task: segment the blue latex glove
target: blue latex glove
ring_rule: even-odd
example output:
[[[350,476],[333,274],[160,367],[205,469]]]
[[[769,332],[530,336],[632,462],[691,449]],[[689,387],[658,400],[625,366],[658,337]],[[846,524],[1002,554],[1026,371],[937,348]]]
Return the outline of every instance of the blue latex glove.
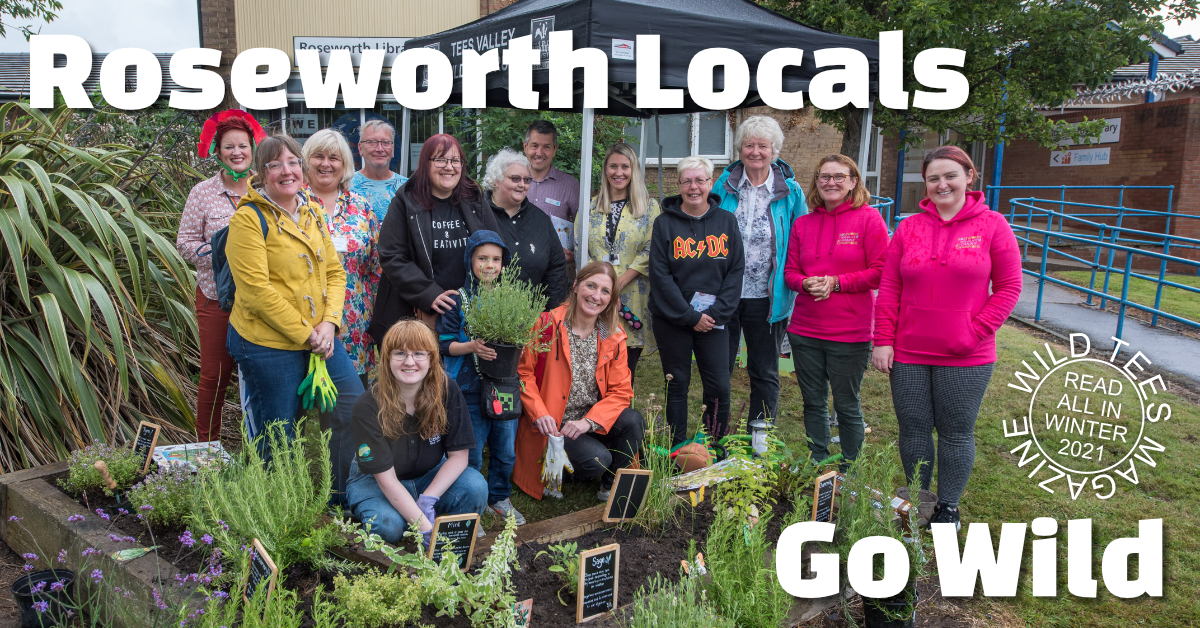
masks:
[[[434,523],[436,516],[434,512],[434,505],[439,501],[438,497],[431,496],[426,494],[421,494],[417,500],[417,505],[418,507],[431,525]]]

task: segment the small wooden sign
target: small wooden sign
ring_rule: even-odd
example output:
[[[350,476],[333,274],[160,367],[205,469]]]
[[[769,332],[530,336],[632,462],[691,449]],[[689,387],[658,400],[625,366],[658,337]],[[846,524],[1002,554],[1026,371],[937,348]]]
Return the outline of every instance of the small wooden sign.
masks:
[[[267,586],[266,598],[262,602],[269,600],[278,578],[278,569],[257,538],[252,540],[252,551],[250,559],[249,571],[244,591],[244,600],[248,603],[260,587]]]
[[[161,428],[159,425],[145,421],[143,421],[138,424],[136,435],[133,446],[134,451],[144,457],[144,461],[142,473],[146,473],[151,462]]]
[[[528,628],[531,624],[533,599],[532,598],[513,604],[513,612],[516,628]]]
[[[466,571],[470,566],[475,547],[476,535],[476,529],[479,523],[479,517],[477,513],[464,514],[438,517],[434,520],[430,547],[428,548],[429,556],[433,561],[440,563],[443,554],[447,551],[457,556],[460,569]],[[438,537],[447,537],[446,542]]]
[[[818,477],[814,481],[813,503],[811,520],[819,522],[832,522],[832,515],[835,495],[837,488],[837,471],[831,471]]]
[[[577,623],[589,621],[607,613],[616,608],[618,596],[619,566],[619,544],[611,544],[602,547],[584,551],[579,554],[577,609]]]
[[[602,520],[607,523],[622,522],[634,518],[646,500],[650,484],[652,472],[648,470],[632,469],[624,468],[617,471],[609,496]]]

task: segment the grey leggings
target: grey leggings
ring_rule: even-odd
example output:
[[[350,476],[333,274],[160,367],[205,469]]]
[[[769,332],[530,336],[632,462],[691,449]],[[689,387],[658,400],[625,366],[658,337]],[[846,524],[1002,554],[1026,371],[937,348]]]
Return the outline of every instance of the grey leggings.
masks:
[[[894,362],[890,376],[893,404],[899,427],[899,449],[907,480],[911,482],[918,463],[924,463],[920,470],[920,488],[928,490],[931,484],[935,451],[932,433],[936,430],[938,434],[937,457],[939,502],[956,508],[970,476],[975,458],[974,429],[979,408],[993,372],[994,364],[966,367],[918,365]]]

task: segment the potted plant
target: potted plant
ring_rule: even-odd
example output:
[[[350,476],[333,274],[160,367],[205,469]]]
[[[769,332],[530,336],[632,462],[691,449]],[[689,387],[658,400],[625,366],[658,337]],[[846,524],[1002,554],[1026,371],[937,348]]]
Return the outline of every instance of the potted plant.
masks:
[[[895,444],[870,454],[865,447],[844,476],[839,488],[835,538],[843,564],[841,571],[844,577],[847,572],[845,560],[854,544],[865,537],[880,536],[895,538],[905,546],[909,560],[909,580],[902,592],[887,598],[862,598],[865,623],[868,628],[910,628],[915,625],[918,596],[915,581],[927,575],[930,552],[928,535],[918,526],[918,515],[914,505],[903,517],[896,512],[892,497],[880,491],[880,487],[890,487],[894,478],[900,474]],[[874,575],[875,580],[883,579],[882,563],[878,561]],[[850,615],[847,607],[844,614],[849,621]]]
[[[472,338],[481,339],[497,353],[495,360],[477,360],[478,369],[483,375],[499,380],[516,377],[520,355],[527,345],[543,351],[547,343],[540,338],[546,324],[538,324],[547,302],[541,285],[533,286],[519,277],[520,270],[515,259],[503,269],[497,281],[482,285],[463,307],[466,332]]]

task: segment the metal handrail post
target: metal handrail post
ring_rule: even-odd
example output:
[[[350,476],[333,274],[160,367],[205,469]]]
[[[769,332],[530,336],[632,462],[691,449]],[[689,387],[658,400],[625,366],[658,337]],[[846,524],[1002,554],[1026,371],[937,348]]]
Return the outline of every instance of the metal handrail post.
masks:
[[[1167,261],[1164,259],[1160,261],[1160,270],[1156,289],[1156,293],[1154,305],[1154,310],[1160,310],[1161,299],[1163,290],[1163,281],[1165,277],[1165,273]],[[1170,236],[1165,236],[1164,240],[1163,255],[1169,255],[1171,240]],[[1157,327],[1158,315],[1156,311],[1152,316],[1151,327]]]
[[[1110,283],[1110,277],[1113,264],[1115,260],[1115,255],[1116,249],[1109,246],[1109,254],[1105,270],[1105,276],[1103,290],[1104,296],[1101,297],[1099,306],[1102,311],[1106,308],[1107,295]],[[1113,244],[1117,244],[1117,239],[1119,232],[1119,228],[1112,231],[1113,234],[1109,241]]]
[[[1117,329],[1116,336],[1118,340],[1122,339],[1123,327],[1128,301],[1128,293],[1132,260],[1132,252],[1126,251],[1126,257],[1124,275],[1121,299],[1121,304],[1119,310]]]
[[[1035,315],[1035,323],[1041,320],[1041,313],[1046,275],[1049,235],[1048,230],[1044,237],[1043,241],[1038,284],[1038,292]]]
[[[1104,226],[1099,227],[1099,234],[1095,249],[1095,254],[1091,272],[1091,276],[1089,282],[1089,290],[1094,290],[1096,275],[1099,264],[1100,255],[1103,248],[1104,233]],[[1093,295],[1088,292],[1086,304],[1090,306],[1092,302]]]

